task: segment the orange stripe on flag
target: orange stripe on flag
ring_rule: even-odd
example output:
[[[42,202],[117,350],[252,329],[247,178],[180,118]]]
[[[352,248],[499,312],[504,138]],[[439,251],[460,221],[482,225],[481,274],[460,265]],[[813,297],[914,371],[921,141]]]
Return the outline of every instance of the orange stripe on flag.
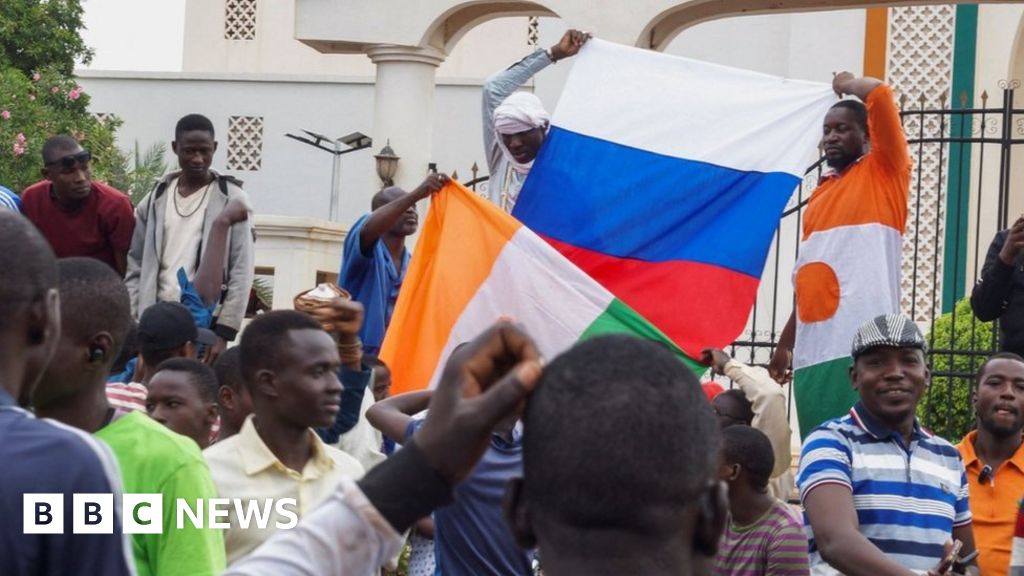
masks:
[[[399,393],[427,388],[455,325],[464,310],[488,276],[502,249],[522,225],[490,203],[456,182],[451,182],[434,196],[412,258],[379,356],[391,368],[393,393]]]

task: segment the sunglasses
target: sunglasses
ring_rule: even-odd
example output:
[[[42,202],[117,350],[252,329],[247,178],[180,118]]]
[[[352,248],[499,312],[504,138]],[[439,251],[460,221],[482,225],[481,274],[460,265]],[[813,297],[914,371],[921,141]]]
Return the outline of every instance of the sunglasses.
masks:
[[[54,161],[46,163],[45,166],[50,166],[58,164],[65,169],[72,169],[78,164],[87,165],[91,159],[91,152],[84,150],[78,153],[66,156]]]

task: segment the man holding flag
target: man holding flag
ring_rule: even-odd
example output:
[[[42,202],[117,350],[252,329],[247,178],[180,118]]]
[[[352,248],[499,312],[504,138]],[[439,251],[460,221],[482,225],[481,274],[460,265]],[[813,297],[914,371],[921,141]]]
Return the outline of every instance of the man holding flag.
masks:
[[[770,366],[773,378],[783,382],[791,360],[796,373],[795,391],[802,438],[823,421],[843,415],[856,401],[857,396],[847,383],[847,371],[851,363],[845,339],[863,322],[878,315],[898,312],[902,238],[906,223],[911,161],[891,88],[875,78],[857,78],[847,71],[834,76],[833,88],[838,95],[851,94],[861,100],[843,100],[835,104],[825,116],[821,143],[828,166],[805,209],[800,249],[794,276],[796,308],[781,336]]]

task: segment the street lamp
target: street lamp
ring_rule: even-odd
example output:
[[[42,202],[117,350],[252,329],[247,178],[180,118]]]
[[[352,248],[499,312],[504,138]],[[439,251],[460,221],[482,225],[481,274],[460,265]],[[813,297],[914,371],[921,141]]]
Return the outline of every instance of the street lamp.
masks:
[[[302,131],[314,139],[287,133],[286,136],[328,152],[333,155],[331,192],[329,213],[331,221],[338,221],[338,209],[340,190],[340,156],[347,153],[372,147],[372,138],[358,131],[333,140],[323,135],[304,129]],[[330,147],[321,142],[331,143]]]
[[[374,156],[376,160],[376,168],[377,174],[385,186],[394,186],[393,178],[397,170],[397,167],[400,157],[396,155],[394,151],[390,146],[390,139],[379,153]]]

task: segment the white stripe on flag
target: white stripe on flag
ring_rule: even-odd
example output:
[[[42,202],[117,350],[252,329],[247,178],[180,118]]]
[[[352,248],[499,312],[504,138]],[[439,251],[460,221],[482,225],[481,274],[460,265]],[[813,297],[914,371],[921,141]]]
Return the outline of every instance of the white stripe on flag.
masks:
[[[575,61],[551,124],[555,126],[611,142],[674,157],[703,162],[744,171],[785,172],[801,177],[805,168],[814,160],[824,115],[837,98],[828,84],[792,80],[614,44],[594,39],[586,44]],[[651,109],[666,111],[657,122],[650,122]]]
[[[811,262],[824,262],[834,270],[840,286],[840,302],[836,313],[829,319],[808,324],[798,323],[797,341],[802,344],[794,349],[793,368],[797,369],[848,356],[857,330],[861,324],[881,314],[895,313],[899,311],[899,265],[901,254],[902,238],[896,229],[878,224],[866,224],[841,227],[814,233],[800,247],[800,252],[794,274],[804,265]]]
[[[522,226],[500,252],[488,276],[456,321],[430,382],[430,388],[435,386],[446,361],[456,346],[473,338],[503,316],[525,326],[545,358],[550,359],[574,344],[588,327],[606,310],[615,297],[534,233]]]

